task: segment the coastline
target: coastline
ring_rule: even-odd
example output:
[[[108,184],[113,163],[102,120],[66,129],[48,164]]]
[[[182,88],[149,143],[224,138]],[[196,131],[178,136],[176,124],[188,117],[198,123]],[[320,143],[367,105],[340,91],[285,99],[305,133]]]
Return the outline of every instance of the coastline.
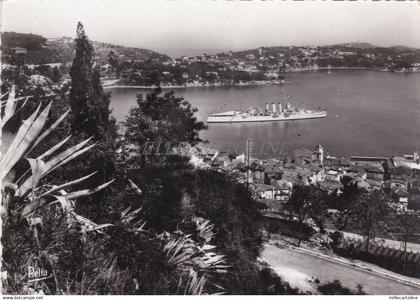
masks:
[[[234,87],[255,86],[278,85],[282,84],[285,82],[281,80],[266,80],[264,81],[255,81],[247,83],[238,84],[230,85],[216,84],[208,85],[202,84],[204,85],[161,85],[160,88],[165,89],[174,89],[197,88],[204,88],[227,87]],[[122,88],[145,89],[155,89],[158,87],[156,86],[141,86],[135,85],[137,86],[131,85],[103,85],[104,90],[105,89]]]
[[[401,74],[418,73],[420,72],[420,69],[413,70],[397,71],[393,71],[388,69],[382,68],[359,67],[358,67],[320,67],[316,68],[309,68],[293,69],[288,71],[282,72],[279,73],[284,74],[298,72],[302,72],[309,71],[307,72],[316,71],[322,71],[341,70],[362,70],[369,71],[384,72],[397,73]]]
[[[284,74],[297,72],[314,71],[321,71],[340,70],[359,70],[374,71],[387,72],[391,72],[390,70],[386,69],[377,68],[361,67],[318,67],[316,68],[310,67],[306,68],[294,69],[284,72],[281,72]]]
[[[160,88],[163,89],[176,89],[199,88],[229,87],[263,86],[270,85],[277,85],[282,84],[287,82],[284,80],[265,80],[261,81],[255,81],[245,82],[238,84],[229,85],[217,84],[202,84],[180,85],[161,85]],[[387,69],[376,68],[360,67],[323,67],[319,68],[307,68],[295,69],[279,73],[281,74],[285,74],[301,72],[314,72],[321,71],[344,70],[362,70],[367,71],[386,72],[402,74],[416,73],[420,73],[420,70],[398,71],[394,71]],[[114,80],[114,83],[107,85],[103,82],[103,89],[116,89],[120,88],[133,89],[156,89],[158,86],[131,85],[112,85],[116,82]]]

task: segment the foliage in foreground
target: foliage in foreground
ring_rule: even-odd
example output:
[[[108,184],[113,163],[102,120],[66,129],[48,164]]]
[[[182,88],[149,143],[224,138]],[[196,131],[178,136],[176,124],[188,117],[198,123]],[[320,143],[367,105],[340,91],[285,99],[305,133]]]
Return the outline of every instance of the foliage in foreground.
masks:
[[[72,133],[73,137],[64,139],[58,134],[53,138],[49,135],[33,149],[33,158],[39,158],[46,153],[44,165],[40,160],[31,161],[32,171],[25,172],[29,165],[21,158],[27,154],[18,155],[21,166],[14,168],[25,189],[11,186],[5,192],[13,197],[7,210],[9,218],[4,228],[7,234],[1,238],[5,248],[5,267],[8,271],[6,292],[14,293],[83,294],[275,294],[296,293],[271,272],[259,266],[256,261],[262,246],[261,219],[257,206],[246,188],[227,175],[213,171],[193,169],[186,158],[172,153],[180,146],[200,143],[199,132],[206,127],[194,117],[195,110],[188,102],[172,93],[161,95],[159,90],[145,97],[139,97],[138,106],[131,111],[126,123],[125,145],[117,155],[115,144],[116,132],[109,115],[109,99],[103,92],[95,72],[88,39],[79,25],[80,48],[76,55],[73,71],[70,105],[62,101],[60,109],[72,107],[70,124],[62,122],[55,128],[66,136]],[[141,149],[146,141],[169,144],[169,152],[163,157],[154,153],[146,159],[139,150],[134,155],[125,156],[124,147],[135,145]],[[44,266],[53,276],[46,280],[29,284],[25,276],[28,265]],[[50,159],[67,141],[75,152],[64,159],[62,164],[54,165]],[[94,192],[107,186],[100,184],[110,179],[114,175],[117,181],[106,189],[107,193],[98,193],[96,197],[88,197]],[[94,135],[99,144],[92,156],[88,151],[91,146],[87,135]],[[61,115],[55,106],[52,118],[46,119],[46,126],[52,126]],[[74,201],[74,196],[88,196],[82,201]],[[72,190],[77,184],[82,191]],[[73,166],[63,164],[71,160]],[[98,183],[99,189],[90,189]],[[52,168],[55,172],[43,172]],[[43,102],[41,108],[49,106]],[[111,164],[115,169],[107,168]]]
[[[339,280],[335,280],[322,285],[317,286],[318,291],[323,295],[365,295],[365,293],[361,285],[357,285],[355,291],[342,286],[341,282]]]
[[[90,139],[84,141],[61,152],[57,152],[69,138],[65,139],[36,158],[28,158],[29,153],[66,117],[65,113],[49,128],[42,133],[51,106],[47,105],[39,114],[40,106],[22,125],[1,160],[1,180],[7,179],[8,183],[2,191],[2,213],[6,235],[1,238],[5,248],[4,258],[7,275],[5,292],[10,293],[32,293],[38,290],[50,294],[98,294],[107,293],[120,294],[140,292],[139,280],[134,275],[143,269],[137,265],[140,260],[135,260],[124,268],[121,255],[109,251],[119,249],[121,245],[112,244],[118,234],[124,232],[127,242],[137,245],[134,240],[138,239],[153,249],[149,254],[160,253],[161,275],[166,269],[168,273],[168,282],[167,293],[200,294],[205,292],[205,286],[212,273],[225,273],[228,267],[224,262],[224,257],[214,252],[216,247],[208,243],[213,239],[213,225],[201,218],[192,218],[191,222],[195,224],[196,232],[195,238],[178,231],[171,233],[167,232],[157,235],[150,230],[145,235],[143,230],[145,223],[137,217],[138,209],[133,211],[126,209],[121,212],[120,221],[117,225],[105,224],[99,225],[75,213],[75,199],[92,194],[108,186],[112,181],[91,189],[68,191],[72,187],[91,177],[93,173],[58,185],[51,185],[42,180],[46,175],[92,148],[94,145],[86,146]],[[30,169],[15,181],[9,182],[9,175],[14,166],[23,156],[29,161]],[[29,284],[27,274],[28,267],[47,269],[51,275],[49,279]],[[13,90],[4,104],[3,123],[7,122],[14,111],[16,101]],[[163,293],[158,281],[153,290],[144,290],[143,293]],[[106,235],[104,229],[111,226],[117,228]],[[135,188],[137,194],[141,193],[136,185],[131,181]],[[218,285],[212,289],[223,290]],[[143,281],[151,283],[149,278]],[[131,269],[133,265],[140,268]]]
[[[50,185],[42,181],[48,174],[91,149],[95,145],[88,145],[90,138],[65,150],[60,150],[70,137],[66,138],[36,157],[30,157],[32,150],[46,138],[64,119],[67,113],[59,117],[50,127],[43,131],[51,106],[51,102],[41,110],[41,103],[37,108],[22,124],[15,134],[11,134],[10,143],[6,144],[0,162],[1,200],[1,226],[7,229],[11,229],[10,225],[15,228],[26,228],[32,235],[34,248],[39,254],[29,258],[23,263],[36,268],[43,267],[53,269],[53,258],[46,253],[43,238],[44,226],[52,219],[64,219],[67,227],[79,227],[81,232],[100,230],[110,224],[99,225],[75,213],[72,209],[75,199],[90,195],[108,186],[112,180],[94,189],[90,189],[67,191],[94,174],[90,174],[58,185]],[[14,283],[19,282],[19,277],[25,277],[27,272],[22,272],[21,262],[16,263],[11,246],[18,248],[22,245],[5,242],[14,238],[12,230],[5,230],[5,236],[1,236],[3,245],[5,245],[4,266],[5,274],[2,267],[2,277],[7,277],[6,284],[9,280]],[[3,134],[3,127],[14,116],[18,102],[24,99],[15,97],[15,87],[12,87],[6,100],[2,101],[1,129]],[[19,162],[25,159],[28,163],[28,170],[16,179],[14,168]],[[52,278],[57,279],[52,269]]]

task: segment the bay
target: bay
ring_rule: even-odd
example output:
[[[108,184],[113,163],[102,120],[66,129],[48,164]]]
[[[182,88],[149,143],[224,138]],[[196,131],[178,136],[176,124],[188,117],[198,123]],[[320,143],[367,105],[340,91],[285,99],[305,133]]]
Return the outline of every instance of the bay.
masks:
[[[251,106],[262,106],[266,103],[289,102],[297,106],[304,105],[309,108],[321,108],[327,110],[327,118],[321,119],[288,121],[284,122],[224,124],[209,124],[209,129],[201,134],[202,138],[208,140],[207,146],[233,152],[244,153],[247,138],[253,140],[253,155],[260,158],[277,157],[289,154],[295,149],[302,148],[312,149],[320,143],[328,154],[336,156],[348,156],[353,155],[390,157],[397,154],[410,153],[420,148],[420,73],[394,73],[360,70],[335,70],[330,73],[324,72],[303,72],[286,74],[286,83],[281,85],[237,87],[180,88],[174,90],[176,94],[183,97],[198,108],[197,116],[199,120],[205,121],[208,113],[232,110],[243,110]],[[123,121],[130,108],[136,105],[136,93],[149,93],[151,90],[132,88],[111,88],[111,103],[114,117],[119,121]]]

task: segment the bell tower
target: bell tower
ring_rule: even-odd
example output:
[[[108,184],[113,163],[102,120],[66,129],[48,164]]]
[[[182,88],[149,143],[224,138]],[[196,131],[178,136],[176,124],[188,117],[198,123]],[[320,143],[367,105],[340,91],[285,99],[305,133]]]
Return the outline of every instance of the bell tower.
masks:
[[[318,164],[322,166],[324,161],[324,151],[322,146],[321,145],[317,145],[315,148],[316,160]]]

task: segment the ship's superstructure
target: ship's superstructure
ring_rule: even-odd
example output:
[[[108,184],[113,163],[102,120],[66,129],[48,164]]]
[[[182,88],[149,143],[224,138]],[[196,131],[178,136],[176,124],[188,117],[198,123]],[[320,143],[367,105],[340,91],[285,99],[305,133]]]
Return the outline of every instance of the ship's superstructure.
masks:
[[[324,111],[319,111],[303,109],[303,108],[298,109],[288,103],[284,106],[280,103],[271,103],[271,110],[269,103],[266,103],[264,109],[257,107],[250,107],[246,112],[238,111],[229,111],[221,113],[213,113],[208,115],[207,123],[227,123],[250,122],[269,122],[278,121],[299,120],[304,119],[325,118],[328,112]]]

